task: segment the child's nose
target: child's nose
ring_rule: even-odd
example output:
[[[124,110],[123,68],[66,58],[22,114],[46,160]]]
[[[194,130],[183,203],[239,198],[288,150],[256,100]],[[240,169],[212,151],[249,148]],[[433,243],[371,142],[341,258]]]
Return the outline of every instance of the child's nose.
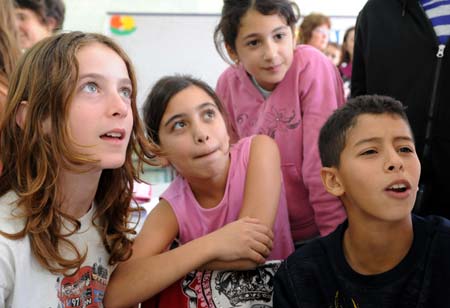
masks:
[[[276,52],[276,46],[274,43],[268,42],[265,47],[264,49],[263,60],[267,60],[268,61],[272,60],[275,56]]]
[[[197,142],[200,143],[204,143],[209,140],[209,136],[207,135],[202,135],[197,137]]]
[[[208,130],[204,125],[198,124],[196,125],[194,125],[194,139],[195,143],[200,144],[198,143],[203,143],[207,142],[210,138],[209,135]]]
[[[125,117],[126,117],[129,111],[128,108],[128,103],[124,102],[123,98],[117,93],[113,93],[109,98],[110,102],[110,107],[109,112],[112,116]]]
[[[401,170],[403,170],[403,161],[399,155],[397,154],[399,153],[394,153],[396,154],[391,154],[386,161],[385,166],[385,170],[388,172],[397,172]]]

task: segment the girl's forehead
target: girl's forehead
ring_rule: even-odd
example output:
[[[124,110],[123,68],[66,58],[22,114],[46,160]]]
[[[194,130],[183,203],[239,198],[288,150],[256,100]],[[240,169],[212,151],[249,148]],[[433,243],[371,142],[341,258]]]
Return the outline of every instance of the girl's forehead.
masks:
[[[240,25],[239,32],[244,31],[257,31],[263,26],[267,27],[270,26],[277,27],[282,25],[285,26],[287,25],[287,21],[285,17],[275,12],[275,13],[269,15],[265,15],[254,9],[250,9],[243,15],[240,21]]]

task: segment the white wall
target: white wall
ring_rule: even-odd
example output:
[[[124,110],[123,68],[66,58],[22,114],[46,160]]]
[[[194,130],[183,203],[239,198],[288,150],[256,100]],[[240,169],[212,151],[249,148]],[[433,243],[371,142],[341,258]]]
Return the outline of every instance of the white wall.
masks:
[[[64,0],[67,8],[64,28],[68,30],[78,30],[96,32],[105,32],[106,17],[106,13],[118,11],[123,12],[170,13],[219,13],[224,0]],[[320,12],[332,16],[356,16],[366,1],[367,0],[343,0],[339,1],[335,0],[296,0],[300,8],[302,16],[312,12]]]
[[[139,102],[149,87],[161,76],[176,73],[190,73],[207,81],[211,86],[215,86],[216,80],[221,71],[227,66],[217,54],[213,46],[212,34],[215,24],[211,26],[210,21],[211,17],[205,17],[204,31],[192,29],[192,33],[197,33],[196,42],[198,49],[192,50],[184,48],[187,43],[183,46],[176,46],[183,38],[176,39],[176,35],[183,33],[196,26],[195,24],[182,26],[185,18],[189,20],[190,17],[178,17],[179,22],[171,27],[163,22],[158,25],[153,24],[161,17],[149,16],[147,21],[143,20],[147,27],[140,24],[137,31],[131,36],[114,36],[127,51],[135,64],[138,75],[139,87]],[[66,8],[66,19],[64,25],[64,30],[78,30],[104,33],[112,35],[109,30],[109,13],[117,12],[124,13],[148,13],[152,15],[156,13],[207,14],[214,14],[218,18],[224,0],[65,0]],[[342,37],[346,29],[354,24],[356,16],[366,0],[346,0],[342,1],[330,0],[296,0],[303,16],[313,12],[321,12],[331,17],[332,21],[331,41],[342,41]],[[172,56],[170,62],[164,60],[174,53],[178,53],[182,49],[185,56]],[[139,23],[142,18],[135,14],[135,20]],[[161,36],[161,32],[167,32],[167,38]],[[160,18],[168,19],[177,17],[168,16]],[[180,31],[178,27],[187,27]],[[153,48],[155,41],[157,47]],[[203,57],[199,61],[197,57]],[[199,17],[193,19],[203,19]]]

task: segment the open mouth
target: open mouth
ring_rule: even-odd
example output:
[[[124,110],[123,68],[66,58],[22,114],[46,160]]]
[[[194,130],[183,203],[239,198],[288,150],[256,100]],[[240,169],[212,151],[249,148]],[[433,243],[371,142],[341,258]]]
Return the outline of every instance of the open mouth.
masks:
[[[125,133],[117,132],[109,132],[100,136],[101,139],[110,139],[123,140],[125,136]]]
[[[395,184],[391,186],[386,189],[386,190],[396,192],[406,192],[404,191],[408,190],[408,186],[405,184]]]

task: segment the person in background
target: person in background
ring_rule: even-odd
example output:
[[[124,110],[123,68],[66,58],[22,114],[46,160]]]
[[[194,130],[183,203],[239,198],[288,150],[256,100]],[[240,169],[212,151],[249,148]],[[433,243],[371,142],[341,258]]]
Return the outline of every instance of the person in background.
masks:
[[[126,262],[120,264],[115,271],[106,294],[105,303],[107,307],[123,307],[133,305],[155,295],[195,269],[232,270],[253,269],[266,260],[278,260],[286,258],[294,249],[290,232],[286,201],[283,191],[279,152],[276,143],[265,135],[246,138],[230,147],[223,106],[214,92],[206,83],[188,76],[169,76],[161,79],[154,85],[144,104],[144,119],[150,140],[155,146],[155,163],[161,166],[170,165],[177,171],[178,176],[161,196],[160,202],[149,215],[133,246],[133,256]],[[167,251],[167,249],[176,238],[181,246]],[[132,289],[122,292],[132,284]]]
[[[326,56],[330,59],[333,64],[337,67],[339,63],[341,56],[341,48],[337,43],[333,42],[329,42],[324,52]]]
[[[420,173],[420,164],[415,149],[413,135],[401,102],[388,97],[367,95],[353,98],[331,116],[320,131],[319,146],[323,167],[321,173],[323,183],[328,191],[342,199],[349,219],[327,237],[315,240],[301,247],[282,264],[276,275],[274,285],[274,307],[280,308],[327,307],[364,307],[407,308],[450,307],[449,285],[441,283],[450,280],[450,221],[436,215],[423,218],[411,214],[417,193]]]
[[[19,43],[22,49],[27,49],[29,48],[42,39],[51,35],[62,29],[65,15],[65,6],[62,0],[15,0],[15,6],[16,22],[19,33]]]
[[[450,218],[450,205],[447,193],[450,189],[448,177],[450,173],[450,165],[447,161],[450,156],[450,86],[450,17],[448,1],[412,0],[369,0],[359,14],[356,26],[355,42],[351,88],[352,96],[368,94],[381,94],[393,97],[401,101],[407,107],[406,111],[416,139],[417,152],[422,164],[422,172],[419,191],[414,211],[420,215],[435,214]]]
[[[341,53],[341,57],[339,61],[338,67],[342,77],[344,85],[344,90],[346,97],[350,97],[352,70],[353,57],[354,49],[354,43],[355,27],[353,26],[346,30],[344,35]]]
[[[74,299],[79,307],[102,302],[107,283],[115,264],[130,257],[134,229],[130,226],[133,180],[138,180],[139,169],[134,166],[133,155],[145,160],[145,155],[150,155],[149,148],[138,114],[136,103],[136,80],[131,62],[122,49],[107,36],[74,32],[52,36],[39,42],[22,56],[10,80],[9,97],[0,130],[0,160],[4,163],[0,181],[0,307],[64,307]]]
[[[297,42],[299,44],[307,44],[312,46],[324,52],[328,44],[329,40],[329,34],[331,27],[331,22],[328,16],[326,16],[320,13],[312,13],[306,16],[305,16],[299,27]]]
[[[16,64],[20,55],[20,49],[18,44],[16,26],[15,28],[13,5],[12,0],[0,0],[0,122],[2,117],[6,101],[7,92],[9,81],[12,71]],[[1,165],[0,167],[0,173],[1,171]]]
[[[280,149],[283,175],[286,191],[292,235],[297,244],[309,239],[330,233],[345,219],[345,212],[339,200],[326,192],[320,180],[320,170],[321,166],[317,146],[317,139],[320,128],[332,111],[344,103],[342,80],[337,69],[320,51],[308,45],[295,45],[294,30],[298,17],[298,8],[293,2],[286,0],[231,0],[225,2],[222,12],[222,17],[215,31],[215,42],[217,50],[224,60],[231,64],[224,49],[234,63],[220,75],[216,89],[218,95],[224,103],[229,114],[232,142],[256,134],[265,134],[274,139]]]

